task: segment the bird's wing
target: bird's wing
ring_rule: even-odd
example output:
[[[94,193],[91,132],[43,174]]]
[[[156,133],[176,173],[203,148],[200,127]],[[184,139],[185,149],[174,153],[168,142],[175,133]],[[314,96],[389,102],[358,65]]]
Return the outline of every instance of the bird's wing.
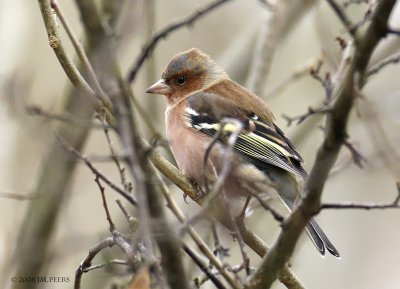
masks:
[[[221,121],[225,118],[234,118],[242,121],[245,129],[239,135],[236,143],[233,148],[240,155],[260,169],[267,172],[270,165],[274,166],[295,174],[305,177],[306,173],[301,164],[303,160],[292,144],[280,129],[274,124],[271,125],[253,112],[239,107],[231,103],[226,98],[210,93],[198,92],[187,97],[186,121],[187,125],[200,132],[208,135],[212,137],[221,129]],[[235,125],[224,125],[223,132],[228,136],[235,130]]]

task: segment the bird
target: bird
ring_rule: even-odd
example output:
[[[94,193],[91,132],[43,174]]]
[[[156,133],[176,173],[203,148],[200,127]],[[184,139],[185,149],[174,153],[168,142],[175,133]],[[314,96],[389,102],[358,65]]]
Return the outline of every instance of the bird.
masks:
[[[172,58],[163,71],[160,80],[147,88],[146,93],[164,95],[167,103],[165,112],[166,134],[171,151],[181,172],[190,180],[201,188],[205,186],[207,180],[216,180],[222,171],[224,163],[224,152],[226,152],[226,141],[217,135],[221,132],[227,137],[233,135],[236,125],[229,123],[229,119],[234,120],[241,124],[242,129],[236,136],[236,140],[233,145],[229,169],[222,188],[229,200],[258,195],[275,189],[280,199],[290,211],[300,199],[299,181],[307,177],[307,173],[302,166],[303,160],[293,144],[280,128],[275,123],[274,115],[262,99],[244,87],[229,78],[225,70],[200,49],[193,48],[177,54]],[[324,255],[326,250],[334,256],[339,257],[339,253],[315,220],[311,219],[306,228],[306,232],[320,253]],[[217,143],[208,150],[215,138]]]

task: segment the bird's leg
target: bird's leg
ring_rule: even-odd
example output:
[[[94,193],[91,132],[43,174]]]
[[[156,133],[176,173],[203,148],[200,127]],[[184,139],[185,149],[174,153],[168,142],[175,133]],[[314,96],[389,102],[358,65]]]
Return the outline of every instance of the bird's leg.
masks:
[[[195,201],[199,200],[201,198],[206,194],[201,186],[193,179],[189,178],[189,180],[196,188],[196,194],[195,198],[191,198]],[[184,192],[183,196],[185,203],[188,203],[187,200],[188,195],[185,193]]]

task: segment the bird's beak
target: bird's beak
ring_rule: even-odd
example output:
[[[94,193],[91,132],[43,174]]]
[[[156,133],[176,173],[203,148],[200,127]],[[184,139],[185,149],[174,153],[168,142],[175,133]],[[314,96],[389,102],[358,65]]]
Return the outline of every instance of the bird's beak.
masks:
[[[165,83],[166,82],[162,79],[161,79],[155,83],[146,90],[147,93],[157,94],[166,95],[170,93],[171,93],[171,87]]]

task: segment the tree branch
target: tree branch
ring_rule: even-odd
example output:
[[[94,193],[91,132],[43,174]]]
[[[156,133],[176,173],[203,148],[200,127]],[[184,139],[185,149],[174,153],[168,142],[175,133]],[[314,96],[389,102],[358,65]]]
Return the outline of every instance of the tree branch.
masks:
[[[52,9],[48,0],[38,0],[40,8],[46,29],[48,35],[49,43],[51,47],[54,51],[66,74],[74,86],[78,91],[84,95],[90,96],[93,99],[97,99],[94,91],[85,80],[80,73],[67,53],[62,43],[59,29],[52,12]]]
[[[74,289],[80,289],[81,281],[82,276],[86,269],[90,267],[91,267],[92,262],[98,253],[107,248],[116,245],[115,241],[112,237],[108,237],[93,248],[89,250],[89,254],[79,266],[76,271],[75,274]]]
[[[365,203],[342,203],[338,204],[332,203],[326,203],[321,205],[320,210],[327,209],[357,209],[370,210],[374,210],[379,209],[377,210],[390,209],[400,209],[400,182],[396,183],[397,189],[397,193],[396,197],[393,202],[385,204]]]
[[[342,23],[345,27],[348,33],[354,38],[356,37],[356,27],[352,24],[350,20],[347,16],[343,10],[335,0],[327,0],[328,4],[330,5],[332,9],[338,17]]]
[[[265,257],[260,267],[252,277],[247,285],[247,288],[256,289],[262,289],[270,288],[272,284],[277,278],[279,273],[293,253],[296,243],[309,220],[313,215],[319,211],[320,205],[321,195],[330,170],[334,164],[345,139],[346,139],[346,128],[348,119],[354,100],[358,93],[365,83],[367,66],[373,51],[382,38],[386,36],[387,30],[387,23],[392,10],[396,2],[395,0],[383,0],[379,1],[373,13],[372,18],[365,32],[359,36],[355,49],[352,54],[351,62],[347,70],[343,79],[334,90],[334,99],[336,99],[331,112],[327,118],[327,127],[325,139],[318,151],[317,156],[304,189],[305,193],[303,198],[300,203],[284,223],[280,235]]]
[[[98,177],[105,182],[108,186],[114,190],[119,194],[122,196],[133,205],[136,206],[137,204],[137,200],[131,195],[127,193],[122,189],[117,186],[112,182],[104,175],[97,170],[90,161],[71,145],[64,139],[60,136],[56,134],[56,136],[60,142],[63,147],[68,151],[84,162],[86,166],[90,169],[95,176]]]
[[[98,80],[95,72],[91,64],[83,47],[75,35],[72,29],[64,15],[61,8],[56,0],[51,0],[51,6],[60,20],[78,55],[83,65],[84,65],[93,84],[95,93],[95,97],[110,111],[112,110],[112,104],[110,100],[101,87]]]
[[[396,64],[400,62],[400,52],[398,52],[386,58],[369,69],[367,76],[369,77],[375,74],[376,74],[382,69],[387,66],[392,64]]]

